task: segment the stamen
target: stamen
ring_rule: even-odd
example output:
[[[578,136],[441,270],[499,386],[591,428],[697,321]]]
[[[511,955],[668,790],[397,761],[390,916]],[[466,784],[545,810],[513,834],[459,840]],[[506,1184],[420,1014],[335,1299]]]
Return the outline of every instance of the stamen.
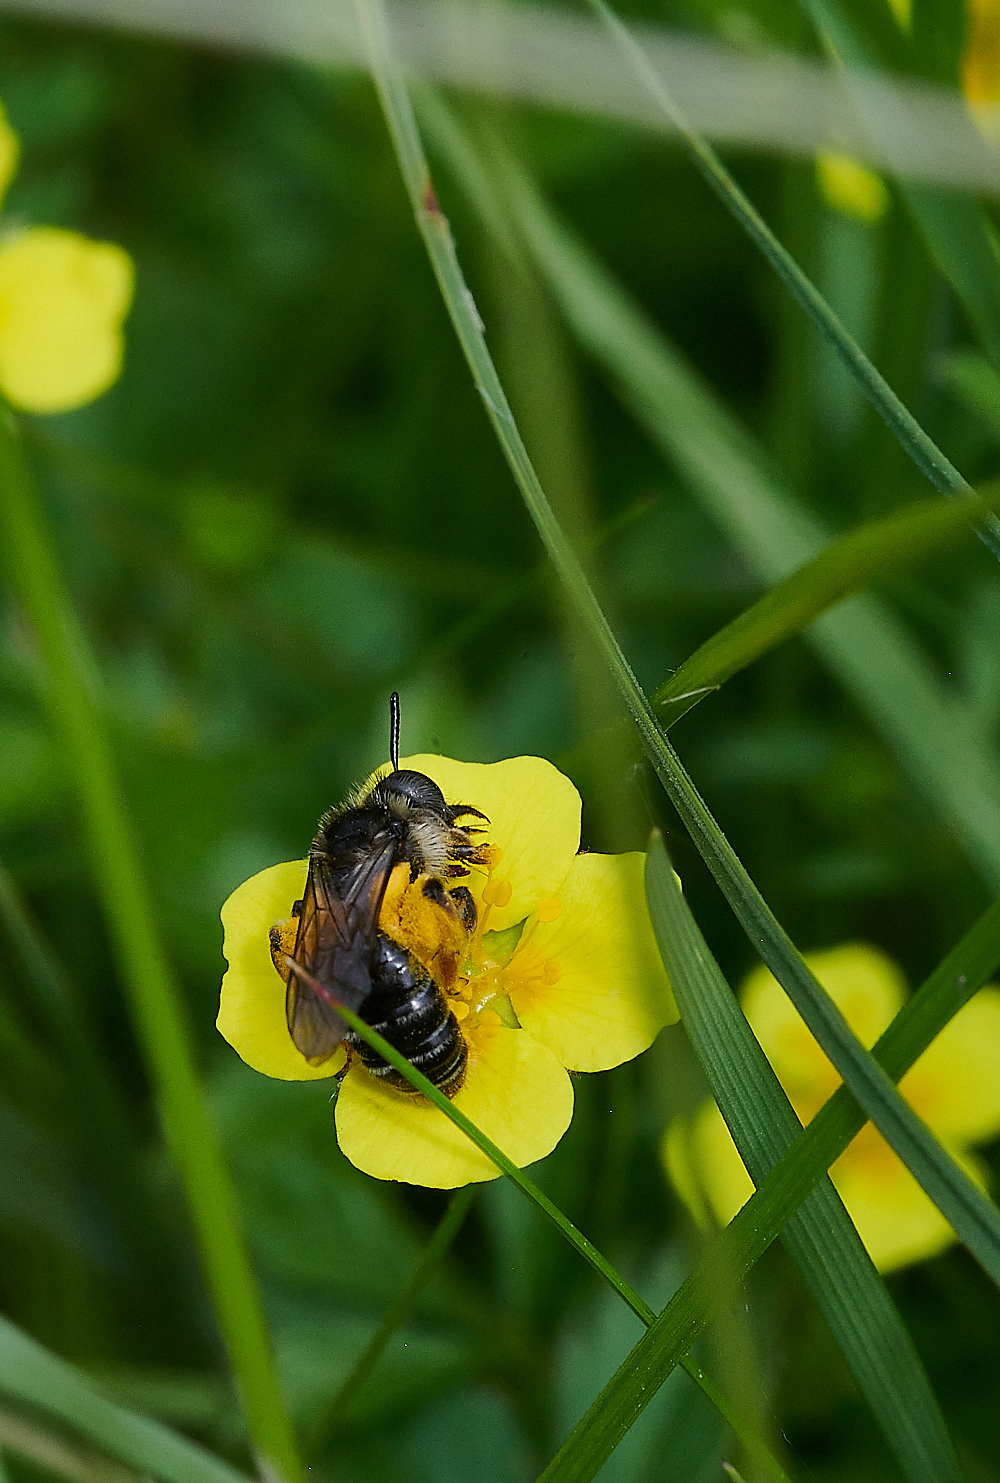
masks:
[[[470,1005],[463,1000],[448,998],[446,1002],[456,1020],[461,1021],[467,1018],[470,1012]]]
[[[551,922],[557,919],[562,913],[563,908],[561,902],[554,898],[545,898],[538,902],[535,909],[537,920],[541,922]]]
[[[563,975],[563,971],[560,964],[555,959],[547,959],[542,966],[540,975],[543,983],[550,987],[559,982]]]
[[[483,888],[482,899],[486,906],[502,908],[508,904],[512,895],[512,886],[509,880],[495,881],[491,878]]]

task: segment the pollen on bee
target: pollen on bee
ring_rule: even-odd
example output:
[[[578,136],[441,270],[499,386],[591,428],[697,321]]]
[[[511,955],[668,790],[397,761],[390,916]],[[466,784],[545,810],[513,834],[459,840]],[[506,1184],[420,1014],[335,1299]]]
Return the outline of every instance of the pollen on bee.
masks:
[[[490,872],[498,866],[504,855],[504,851],[500,846],[493,844],[489,844],[482,847],[481,861]]]

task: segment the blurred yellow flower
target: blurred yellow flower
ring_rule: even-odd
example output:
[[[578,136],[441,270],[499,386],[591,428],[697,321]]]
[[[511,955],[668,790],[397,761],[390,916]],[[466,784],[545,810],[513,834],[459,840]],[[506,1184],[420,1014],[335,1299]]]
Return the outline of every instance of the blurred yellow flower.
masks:
[[[967,0],[966,13],[966,44],[962,60],[962,86],[966,97],[975,108],[1000,104],[1000,0]]]
[[[880,176],[849,156],[832,152],[821,152],[816,159],[816,174],[819,191],[825,202],[842,214],[875,225],[884,216],[890,205],[889,192]]]
[[[985,1188],[986,1170],[970,1151],[971,1145],[992,1140],[1000,1131],[1000,989],[983,988],[949,1023],[900,1082],[903,1095],[972,1178]],[[953,1230],[871,1123],[867,1123],[829,1172],[875,1264],[884,1272],[935,1255],[955,1239]],[[748,977],[740,996],[744,1012],[802,1123],[807,1124],[840,1083],[841,1079],[770,972],[761,966]],[[715,1102],[708,1102],[690,1119],[675,1119],[665,1134],[663,1152],[669,1175],[699,1223],[706,1223],[705,1199],[717,1221],[725,1225],[753,1193],[753,1186]],[[905,996],[903,978],[892,960],[869,946],[848,945],[806,957],[807,962],[865,1046],[870,1048],[900,1010]]]
[[[0,391],[17,407],[36,413],[56,413],[80,407],[108,389],[120,374],[123,354],[122,324],[131,302],[134,273],[130,256],[117,245],[92,241],[78,233],[54,228],[26,228],[0,236]],[[0,108],[0,201],[14,176],[19,158],[19,143]]]
[[[434,779],[447,799],[471,804],[489,819],[490,864],[474,870],[468,880],[479,918],[447,997],[468,1048],[468,1070],[454,1101],[519,1167],[550,1153],[570,1122],[574,1105],[570,1072],[598,1071],[634,1058],[677,1015],[645,906],[642,853],[611,856],[579,853],[581,802],[574,785],[543,758],[519,757],[492,764],[470,764],[422,754],[399,764]],[[292,903],[302,897],[308,862],[298,861],[265,869],[238,888],[222,908],[228,970],[223,981],[218,1029],[249,1065],[271,1076],[287,1079],[322,1079],[346,1070],[334,1113],[340,1146],[352,1163],[375,1177],[446,1189],[497,1177],[496,1167],[435,1106],[385,1085],[342,1047],[324,1064],[313,1066],[295,1049],[286,1024],[284,983],[272,964],[268,930],[288,918]],[[426,960],[404,925],[390,885],[379,918],[380,930]]]

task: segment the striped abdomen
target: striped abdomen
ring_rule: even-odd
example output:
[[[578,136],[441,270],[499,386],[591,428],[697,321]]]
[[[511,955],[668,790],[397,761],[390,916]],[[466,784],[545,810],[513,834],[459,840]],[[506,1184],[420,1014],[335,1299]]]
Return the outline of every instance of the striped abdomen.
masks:
[[[465,1040],[440,987],[419,961],[380,932],[376,940],[370,972],[373,986],[360,1011],[364,1020],[449,1097],[454,1096],[460,1088],[466,1073],[467,1051]],[[354,1033],[349,1031],[344,1039],[371,1073],[399,1091],[413,1093],[414,1089],[406,1079]]]

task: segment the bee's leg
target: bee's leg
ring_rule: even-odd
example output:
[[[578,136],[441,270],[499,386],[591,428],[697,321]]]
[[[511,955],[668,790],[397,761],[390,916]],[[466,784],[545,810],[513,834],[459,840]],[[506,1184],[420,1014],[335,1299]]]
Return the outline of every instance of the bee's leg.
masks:
[[[333,1078],[334,1086],[329,1099],[331,1107],[331,1113],[335,1112],[336,1104],[343,1081],[350,1067],[351,1061],[350,1055],[349,1055],[343,1066],[339,1071],[335,1073]]]
[[[463,923],[470,936],[475,932],[477,925],[477,908],[469,888],[465,886],[459,886],[454,888],[448,893],[454,902]]]

